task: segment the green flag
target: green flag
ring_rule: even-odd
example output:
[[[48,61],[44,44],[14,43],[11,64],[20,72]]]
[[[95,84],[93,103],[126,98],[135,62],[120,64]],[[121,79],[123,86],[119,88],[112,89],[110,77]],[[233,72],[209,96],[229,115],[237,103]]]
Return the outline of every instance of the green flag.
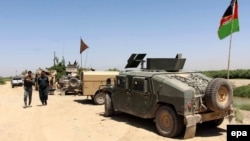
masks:
[[[218,35],[220,39],[223,39],[230,35],[234,32],[240,31],[239,30],[239,26],[238,13],[238,4],[237,0],[232,0],[230,4],[224,14],[222,18],[221,19],[218,31]]]

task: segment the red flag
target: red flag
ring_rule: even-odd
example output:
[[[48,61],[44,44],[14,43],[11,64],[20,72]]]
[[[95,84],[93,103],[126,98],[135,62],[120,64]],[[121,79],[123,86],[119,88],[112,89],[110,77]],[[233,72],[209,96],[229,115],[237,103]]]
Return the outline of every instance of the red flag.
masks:
[[[80,39],[80,54],[86,49],[89,47],[84,43],[82,39]]]

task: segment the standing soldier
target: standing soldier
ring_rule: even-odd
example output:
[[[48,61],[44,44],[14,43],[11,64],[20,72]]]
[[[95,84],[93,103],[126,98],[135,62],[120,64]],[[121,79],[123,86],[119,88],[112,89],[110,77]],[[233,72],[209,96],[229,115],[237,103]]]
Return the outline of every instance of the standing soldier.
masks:
[[[34,79],[32,77],[32,72],[30,71],[28,71],[28,75],[24,78],[24,108],[28,107],[27,106],[27,96],[29,100],[28,105],[29,106],[31,106],[32,96],[32,85],[34,85]]]
[[[51,77],[50,84],[50,89],[53,89],[54,87],[54,79],[53,81],[54,77]]]
[[[41,75],[38,79],[39,92],[39,96],[42,103],[42,105],[47,105],[48,94],[49,80],[47,76],[46,77],[44,70],[43,72],[42,70]]]

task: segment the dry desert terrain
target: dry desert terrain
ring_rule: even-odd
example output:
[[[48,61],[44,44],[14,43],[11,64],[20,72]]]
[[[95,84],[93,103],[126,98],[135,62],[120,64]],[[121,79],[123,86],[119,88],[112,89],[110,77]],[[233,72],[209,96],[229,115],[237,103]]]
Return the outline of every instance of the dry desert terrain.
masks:
[[[103,117],[104,109],[104,105],[94,105],[92,101],[83,96],[73,95],[69,95],[61,96],[57,90],[54,95],[49,95],[48,106],[42,106],[38,96],[38,92],[33,89],[33,96],[32,107],[27,108],[23,108],[23,87],[19,87],[11,88],[9,81],[6,85],[0,85],[0,141],[137,141],[141,140],[146,141],[169,141],[184,140],[180,137],[173,139],[163,137],[157,134],[153,121],[139,118],[125,114],[120,114],[113,117]],[[228,120],[224,120],[223,124],[216,128],[209,128],[201,126],[197,127],[196,137],[188,140],[197,141],[209,141],[214,140],[226,141],[226,127],[229,123]],[[243,124],[250,124],[250,112],[243,111],[245,118]],[[234,85],[238,85],[240,84],[234,81]],[[234,120],[233,124],[237,124]],[[245,84],[250,82],[244,82]]]

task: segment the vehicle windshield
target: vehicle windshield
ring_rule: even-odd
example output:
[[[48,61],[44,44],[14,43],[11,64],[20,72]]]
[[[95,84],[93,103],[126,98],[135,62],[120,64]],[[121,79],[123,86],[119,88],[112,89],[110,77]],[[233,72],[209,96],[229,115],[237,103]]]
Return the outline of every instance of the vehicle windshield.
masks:
[[[23,80],[19,77],[15,77],[15,78],[12,79],[14,80]]]

